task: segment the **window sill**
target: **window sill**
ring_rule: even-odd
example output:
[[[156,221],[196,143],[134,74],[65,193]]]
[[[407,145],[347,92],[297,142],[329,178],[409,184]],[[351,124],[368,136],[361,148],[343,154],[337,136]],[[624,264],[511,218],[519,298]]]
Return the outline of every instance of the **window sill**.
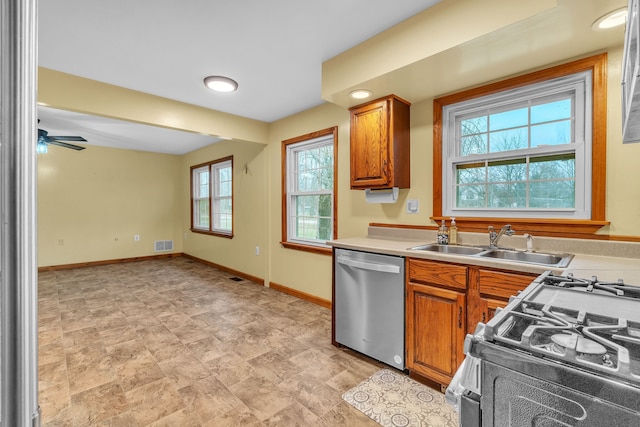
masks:
[[[303,251],[325,255],[332,255],[332,248],[328,248],[316,246],[300,244],[299,243],[283,242],[279,242],[283,247],[289,249],[293,249]]]
[[[511,224],[513,228],[519,233],[530,232],[536,235],[554,237],[568,237],[585,238],[589,235],[593,235],[601,228],[610,224],[610,221],[582,220],[552,219],[503,218],[494,218],[456,217],[456,223],[461,231],[478,232],[486,232],[489,225],[498,228],[505,224]],[[451,217],[435,216],[429,218],[439,223],[443,220],[450,221]]]
[[[227,234],[228,233],[223,233],[204,230],[194,229],[190,229],[190,231],[194,233],[203,234],[220,237],[225,238],[231,239],[235,236],[231,233]]]

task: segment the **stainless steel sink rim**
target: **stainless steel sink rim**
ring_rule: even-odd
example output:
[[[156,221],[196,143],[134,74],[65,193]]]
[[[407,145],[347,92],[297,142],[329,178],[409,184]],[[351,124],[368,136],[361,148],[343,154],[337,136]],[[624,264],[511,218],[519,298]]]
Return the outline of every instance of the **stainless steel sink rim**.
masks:
[[[490,248],[479,246],[451,245],[440,245],[436,243],[430,243],[407,248],[409,250],[435,252],[447,254],[478,258],[492,259],[500,261],[508,261],[516,263],[522,263],[561,268],[566,268],[574,256],[574,254],[564,253],[538,252],[535,251],[531,252],[502,248]],[[547,258],[549,261],[542,261]]]

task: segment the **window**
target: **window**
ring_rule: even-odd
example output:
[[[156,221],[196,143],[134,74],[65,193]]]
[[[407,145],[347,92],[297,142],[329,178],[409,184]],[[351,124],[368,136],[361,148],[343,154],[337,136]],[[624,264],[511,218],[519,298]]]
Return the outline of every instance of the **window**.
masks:
[[[192,189],[192,231],[220,235],[231,238],[233,234],[233,157],[228,157],[208,163],[191,167]]]
[[[434,219],[443,216],[461,218],[497,218],[580,221],[604,219],[604,137],[606,122],[606,93],[603,75],[607,56],[603,54],[550,69],[434,100],[434,194],[442,196],[434,200]]]
[[[337,126],[282,142],[283,173],[283,199],[282,244],[286,247],[330,254],[330,249],[325,242],[336,238],[336,194],[335,190],[337,165],[336,156]]]
[[[590,136],[591,122],[590,108],[591,102],[591,72],[585,72],[509,91],[446,106],[443,111],[443,175],[445,216],[480,216],[573,217],[582,219],[590,217],[590,186],[585,185],[591,174],[590,155],[591,140]]]

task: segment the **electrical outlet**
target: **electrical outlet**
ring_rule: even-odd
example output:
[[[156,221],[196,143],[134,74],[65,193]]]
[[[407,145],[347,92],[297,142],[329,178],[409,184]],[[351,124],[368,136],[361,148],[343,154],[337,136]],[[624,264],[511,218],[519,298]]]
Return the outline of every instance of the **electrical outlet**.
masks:
[[[260,248],[261,247],[257,246],[255,248],[255,255],[258,256],[260,255]]]
[[[134,234],[134,241],[139,241],[140,239],[140,235],[136,234],[135,236]]]
[[[406,212],[410,214],[413,214],[418,213],[419,209],[419,204],[418,200],[414,199],[412,199],[407,201]]]
[[[63,246],[64,244],[64,240],[62,239],[58,239],[58,244],[59,246]]]

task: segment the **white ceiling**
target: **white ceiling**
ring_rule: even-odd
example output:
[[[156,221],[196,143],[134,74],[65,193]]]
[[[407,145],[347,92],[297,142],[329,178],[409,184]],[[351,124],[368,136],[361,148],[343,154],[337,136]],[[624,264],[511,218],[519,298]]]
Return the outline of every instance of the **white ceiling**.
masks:
[[[335,0],[313,1],[289,0],[190,0],[186,1],[168,0],[43,0],[39,2],[38,47],[39,66],[175,100],[266,122],[270,122],[321,104],[321,64],[326,60],[439,2],[441,0]],[[211,137],[39,107],[40,126],[52,135],[81,135],[88,140],[87,144],[177,154],[182,154],[212,143]],[[205,88],[202,80],[209,75],[224,75],[239,81],[239,91],[229,94],[217,94]]]
[[[83,136],[88,143],[71,142],[72,144],[82,146],[89,145],[142,151],[159,152],[167,154],[183,154],[214,143],[222,139],[211,136],[186,132],[131,122],[95,116],[40,106],[38,108],[39,127],[47,130],[50,136]],[[55,145],[48,149],[66,149]]]

